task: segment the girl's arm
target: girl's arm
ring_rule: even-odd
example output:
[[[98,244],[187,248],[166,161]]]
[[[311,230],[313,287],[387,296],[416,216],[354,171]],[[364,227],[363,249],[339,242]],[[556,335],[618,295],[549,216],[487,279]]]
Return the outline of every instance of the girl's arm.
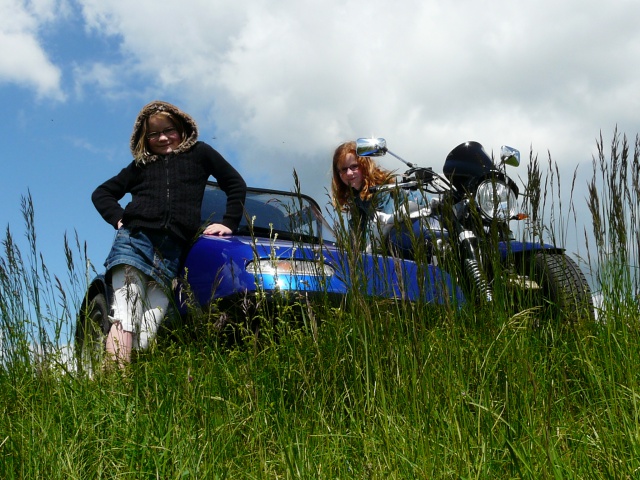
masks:
[[[229,230],[229,234],[238,227],[244,212],[244,203],[246,195],[246,184],[243,178],[231,164],[227,162],[221,154],[207,144],[203,144],[209,150],[208,155],[210,167],[210,174],[215,177],[218,183],[227,196],[226,211],[220,224],[212,224],[203,232],[206,234],[219,234],[223,231],[220,227],[225,227]],[[210,226],[216,233],[206,233]]]
[[[108,180],[96,188],[91,197],[93,204],[105,221],[117,229],[121,228],[124,210],[119,202],[129,190],[129,185],[133,177],[133,163],[125,168],[117,175]]]

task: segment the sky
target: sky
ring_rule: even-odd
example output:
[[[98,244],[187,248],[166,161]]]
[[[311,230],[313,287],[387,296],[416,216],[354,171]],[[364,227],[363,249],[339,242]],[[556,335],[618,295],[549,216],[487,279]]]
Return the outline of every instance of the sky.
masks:
[[[549,153],[558,166],[567,189],[577,167],[576,200],[583,203],[599,134],[609,143],[615,128],[633,140],[640,131],[640,3],[636,0],[472,0],[186,0],[168,2],[161,0],[0,0],[0,136],[3,173],[0,177],[0,228],[9,227],[19,243],[25,234],[20,202],[28,193],[33,197],[38,247],[51,271],[64,277],[64,233],[86,243],[90,262],[100,271],[113,239],[114,229],[102,220],[89,199],[93,190],[130,162],[129,136],[140,107],[155,99],[170,101],[192,115],[199,124],[200,138],[221,152],[252,186],[293,190],[293,169],[298,173],[303,191],[327,205],[332,152],[340,142],[368,136],[385,137],[390,150],[414,163],[440,171],[447,153],[464,140],[479,140],[490,153],[504,144],[520,149],[525,162],[512,174],[524,178],[530,150],[545,162]],[[402,170],[404,166],[389,155],[380,161],[385,167]]]

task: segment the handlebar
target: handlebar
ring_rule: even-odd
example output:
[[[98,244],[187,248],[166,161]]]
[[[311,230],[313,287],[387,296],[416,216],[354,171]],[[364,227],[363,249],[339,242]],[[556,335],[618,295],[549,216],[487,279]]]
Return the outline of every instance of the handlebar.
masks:
[[[402,189],[422,189],[427,192],[435,194],[440,194],[456,190],[452,184],[442,175],[434,172],[432,168],[418,167],[412,167],[402,175],[404,181],[373,186],[369,189],[371,192],[382,191],[399,188]]]
[[[425,181],[429,181],[433,179],[436,175],[432,168],[414,167],[404,173],[407,177],[412,175],[418,180]]]

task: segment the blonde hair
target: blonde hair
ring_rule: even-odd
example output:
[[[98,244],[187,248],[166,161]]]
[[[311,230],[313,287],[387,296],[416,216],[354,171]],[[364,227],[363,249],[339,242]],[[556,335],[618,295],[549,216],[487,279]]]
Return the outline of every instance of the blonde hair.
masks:
[[[355,140],[340,144],[336,149],[333,156],[332,175],[332,198],[334,206],[343,210],[348,210],[350,200],[353,196],[352,188],[345,184],[342,180],[340,176],[339,166],[344,160],[349,153],[354,154],[363,178],[363,184],[358,196],[363,200],[369,200],[373,195],[369,189],[374,186],[389,183],[393,181],[392,172],[382,168],[369,157],[362,157],[357,155],[356,144]]]

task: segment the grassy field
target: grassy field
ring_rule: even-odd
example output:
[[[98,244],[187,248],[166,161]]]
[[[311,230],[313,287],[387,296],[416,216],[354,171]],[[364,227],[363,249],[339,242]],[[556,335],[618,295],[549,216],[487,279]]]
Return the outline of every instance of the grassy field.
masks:
[[[636,215],[640,204],[638,146],[625,150],[626,140],[617,138],[612,149],[595,160],[589,205],[594,225],[589,251],[591,264],[601,265],[593,275],[602,289],[603,303],[598,323],[582,328],[567,328],[560,318],[539,326],[536,309],[511,314],[499,301],[490,306],[453,311],[417,304],[373,303],[355,293],[339,308],[323,305],[283,305],[270,316],[279,320],[272,328],[265,323],[259,341],[249,335],[243,344],[230,347],[203,325],[196,340],[185,330],[165,339],[122,371],[103,371],[90,378],[74,372],[58,348],[71,330],[86,280],[82,245],[66,248],[70,277],[63,282],[49,274],[33,248],[24,260],[7,233],[0,265],[1,350],[0,385],[0,479],[192,478],[368,478],[481,478],[638,478],[640,474],[640,334],[636,272],[640,237]],[[28,198],[23,207],[27,219],[32,213]]]

